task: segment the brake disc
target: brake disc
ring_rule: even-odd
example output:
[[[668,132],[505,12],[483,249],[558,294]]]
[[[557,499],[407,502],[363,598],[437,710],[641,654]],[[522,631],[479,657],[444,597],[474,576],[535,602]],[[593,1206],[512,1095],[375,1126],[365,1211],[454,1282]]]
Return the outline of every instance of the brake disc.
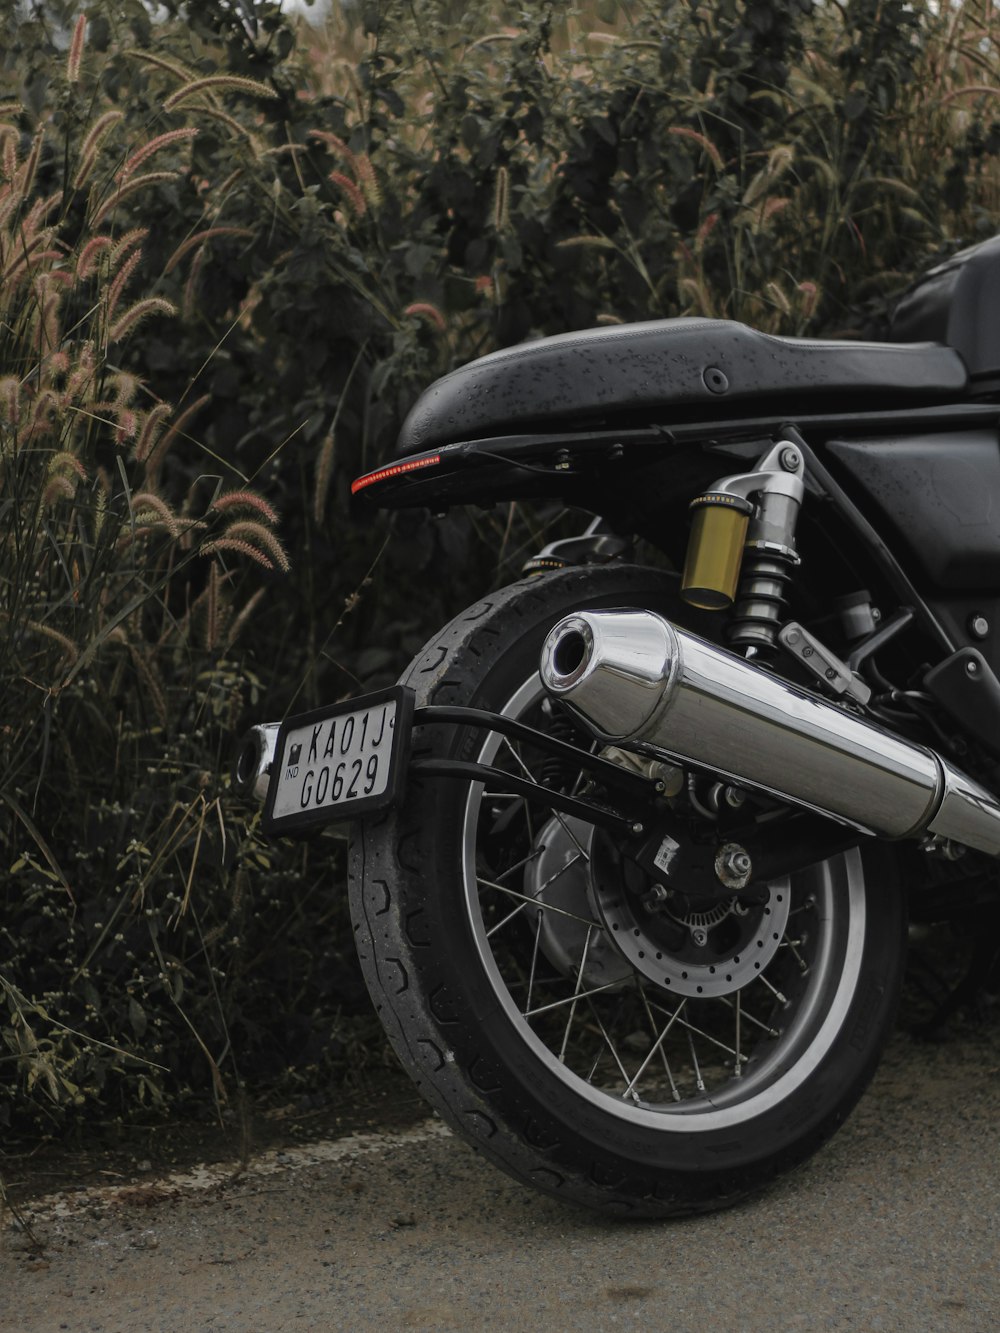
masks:
[[[745,904],[734,898],[688,902],[683,909],[659,908],[649,908],[644,901],[651,886],[647,878],[623,860],[606,837],[594,838],[590,866],[593,903],[610,941],[635,970],[667,990],[685,996],[711,997],[728,995],[744,987],[766,968],[778,949],[785,932],[790,906],[790,885],[786,877],[767,885],[767,898],[763,903]]]
[[[536,854],[525,869],[524,894],[544,907],[537,924],[539,946],[546,958],[566,976],[580,976],[581,985],[591,988],[625,982],[635,971],[675,994],[707,998],[727,995],[744,987],[766,968],[778,949],[787,924],[791,894],[787,878],[770,883],[764,903],[744,905],[735,897],[688,905],[683,909],[650,910],[642,901],[651,884],[638,868],[622,859],[609,838],[581,819],[557,815],[544,826],[536,842]]]

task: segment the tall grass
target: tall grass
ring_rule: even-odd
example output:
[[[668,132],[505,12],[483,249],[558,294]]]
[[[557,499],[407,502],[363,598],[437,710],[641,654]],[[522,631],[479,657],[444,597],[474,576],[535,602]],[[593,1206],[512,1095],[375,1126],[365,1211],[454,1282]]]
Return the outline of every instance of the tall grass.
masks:
[[[18,1085],[53,1105],[87,1102],[115,1072],[133,1069],[140,1093],[159,1094],[163,1043],[148,1038],[164,1020],[146,1012],[154,992],[169,996],[179,1016],[182,966],[169,940],[169,928],[191,911],[195,880],[214,864],[226,887],[236,825],[229,825],[219,778],[220,746],[253,682],[227,661],[230,649],[265,594],[240,572],[249,564],[274,576],[289,569],[272,508],[231,469],[214,465],[177,485],[170,454],[181,438],[190,446],[199,403],[173,405],[157,398],[125,360],[137,336],[177,315],[145,264],[148,228],[131,226],[126,208],[154,185],[181,178],[194,127],[129,141],[120,109],[102,107],[85,75],[86,20],[77,20],[60,87],[62,116],[42,117],[27,136],[19,106],[0,106],[0,818],[5,858],[0,899],[0,1029],[8,1055],[0,1055],[0,1117],[9,1110]]]

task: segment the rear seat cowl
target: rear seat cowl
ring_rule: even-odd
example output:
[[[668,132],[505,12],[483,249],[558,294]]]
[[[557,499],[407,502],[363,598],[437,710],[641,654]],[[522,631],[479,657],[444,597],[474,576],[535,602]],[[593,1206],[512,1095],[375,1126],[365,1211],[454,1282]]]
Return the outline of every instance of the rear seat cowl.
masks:
[[[756,400],[777,401],[849,393],[918,400],[961,395],[967,384],[965,365],[956,351],[933,343],[886,344],[787,338],[764,334],[737,322],[685,317],[555,335],[495,352],[467,364],[432,384],[417,402],[401,428],[399,452],[410,453],[451,442],[592,417],[716,404],[720,416]]]

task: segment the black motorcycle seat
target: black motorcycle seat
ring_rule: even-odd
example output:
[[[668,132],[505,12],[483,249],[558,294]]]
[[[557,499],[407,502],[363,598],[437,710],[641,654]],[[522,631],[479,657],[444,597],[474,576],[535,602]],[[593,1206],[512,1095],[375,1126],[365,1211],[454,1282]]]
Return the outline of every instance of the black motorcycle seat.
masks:
[[[764,334],[735,321],[684,317],[604,327],[548,337],[488,354],[440,378],[422,394],[404,422],[398,445],[401,453],[425,451],[447,443],[525,431],[644,416],[668,426],[677,409],[715,419],[777,411],[784,413],[801,403],[818,409],[824,399],[838,410],[960,397],[969,378],[962,357],[952,348],[935,343],[884,343],[817,340]],[[747,412],[756,399],[759,412]]]

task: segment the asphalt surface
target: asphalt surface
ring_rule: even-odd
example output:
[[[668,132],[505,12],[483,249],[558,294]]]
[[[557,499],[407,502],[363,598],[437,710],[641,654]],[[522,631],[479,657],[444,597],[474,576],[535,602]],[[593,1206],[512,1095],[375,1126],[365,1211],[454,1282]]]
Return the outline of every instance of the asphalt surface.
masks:
[[[7,1333],[227,1330],[593,1330],[640,1328],[685,1333],[706,1330],[890,1330],[986,1333],[1000,1322],[1000,1274],[997,1215],[1000,1173],[1000,1035],[994,1025],[935,1047],[897,1036],[870,1092],[838,1136],[812,1162],[756,1200],[724,1213],[682,1222],[621,1224],[573,1211],[525,1190],[486,1164],[435,1121],[264,1155],[239,1174],[220,1167],[100,1189],[54,1191],[22,1206],[30,1234],[7,1214],[0,1260],[0,1329]]]

